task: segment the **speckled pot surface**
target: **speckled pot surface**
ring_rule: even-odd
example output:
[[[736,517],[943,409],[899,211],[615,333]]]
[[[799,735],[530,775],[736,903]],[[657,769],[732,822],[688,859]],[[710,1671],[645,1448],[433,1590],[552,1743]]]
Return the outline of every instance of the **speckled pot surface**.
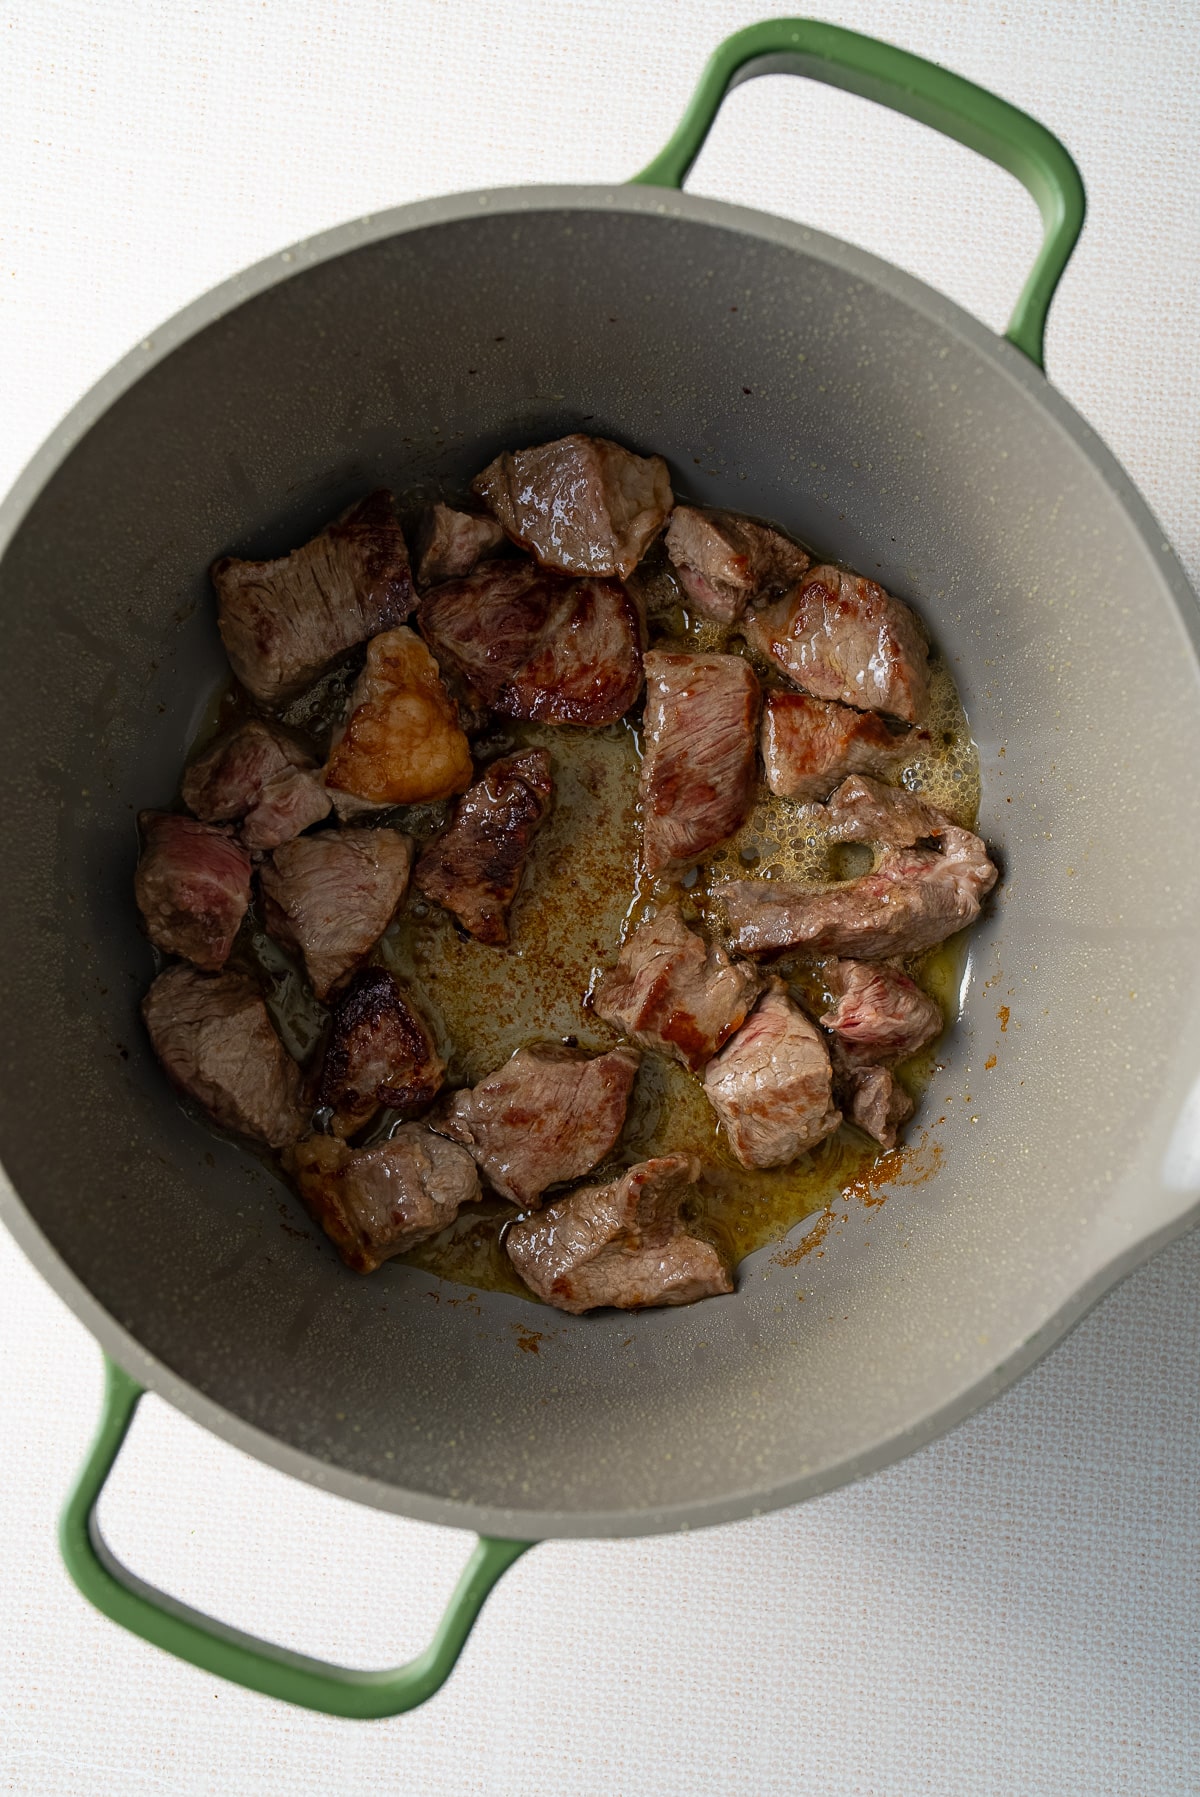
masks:
[[[891,1461],[968,1413],[1033,1362],[1114,1280],[1195,1219],[1200,1180],[1200,1020],[1195,999],[1200,908],[1200,694],[1196,603],[1153,519],[1105,448],[1020,353],[926,288],[858,251],[792,224],[684,195],[623,187],[506,191],[422,204],[341,228],[253,269],[181,314],[96,387],[48,442],[0,513],[4,803],[0,1151],[18,1194],[5,1219],[49,1280],[128,1371],[228,1440],[301,1477],[405,1515],[520,1537],[638,1533],[726,1520],[796,1501]],[[151,967],[131,901],[135,808],[171,798],[181,757],[223,668],[205,569],[218,550],[267,555],[295,544],[369,484],[461,483],[502,446],[581,426],[667,455],[680,492],[770,517],[880,579],[917,606],[952,659],[983,761],[982,831],[1000,854],[1004,880],[971,949],[965,1007],[900,1180],[880,1205],[849,1201],[807,1256],[766,1251],[742,1266],[737,1294],[689,1309],[572,1319],[392,1265],[368,1280],[347,1274],[265,1168],[185,1122],[150,1054],[135,1011]]]

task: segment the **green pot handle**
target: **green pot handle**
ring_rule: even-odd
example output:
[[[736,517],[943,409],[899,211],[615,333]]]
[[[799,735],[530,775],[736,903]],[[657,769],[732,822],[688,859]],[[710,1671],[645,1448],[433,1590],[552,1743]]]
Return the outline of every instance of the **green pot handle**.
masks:
[[[1066,147],[1036,120],[984,89],[937,65],[892,45],[813,19],[777,19],[750,26],[726,39],[713,54],[675,133],[661,153],[633,181],[641,184],[679,189],[700,152],[727,92],[747,79],[769,73],[796,73],[857,94],[927,124],[999,164],[1022,182],[1039,206],[1044,228],[1043,244],[1004,335],[1040,368],[1044,367],[1044,331],[1050,303],[1080,234],[1085,216],[1085,193],[1080,175]]]
[[[496,1581],[533,1543],[480,1537],[429,1646],[407,1665],[388,1670],[362,1671],[329,1664],[294,1653],[213,1620],[141,1581],[119,1562],[104,1542],[94,1514],[98,1499],[130,1425],[144,1389],[106,1357],[105,1397],[99,1429],[60,1520],[60,1545],[65,1565],[81,1593],[109,1618],[149,1642],[207,1672],[255,1691],[316,1711],[353,1719],[381,1719],[409,1710],[429,1699],[449,1677],[483,1604]]]

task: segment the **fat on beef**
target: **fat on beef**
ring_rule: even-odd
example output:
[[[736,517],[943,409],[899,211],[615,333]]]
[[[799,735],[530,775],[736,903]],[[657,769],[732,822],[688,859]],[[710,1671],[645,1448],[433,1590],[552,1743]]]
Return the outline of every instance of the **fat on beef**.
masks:
[[[319,777],[315,758],[281,728],[253,719],[223,734],[190,764],[183,775],[182,800],[195,815],[206,822],[240,821],[241,840],[254,852],[267,852],[298,835],[327,815],[332,803]]]
[[[356,974],[333,1010],[319,1085],[319,1102],[333,1111],[331,1126],[337,1135],[348,1136],[363,1128],[382,1106],[411,1113],[429,1106],[442,1086],[446,1067],[437,1051],[430,1026],[409,993],[391,973],[373,965]]]
[[[198,822],[181,814],[147,811],[138,816],[143,846],[135,874],[135,895],[149,939],[165,953],[182,956],[201,968],[213,972],[224,965],[249,905],[251,884],[251,860],[230,829]]]
[[[459,799],[450,827],[425,847],[414,871],[414,883],[425,897],[451,911],[470,934],[486,944],[502,945],[508,942],[508,909],[517,894],[531,843],[550,809],[553,791],[550,755],[543,749],[533,749],[491,762],[480,780]]]
[[[432,589],[420,603],[418,625],[443,667],[464,683],[474,702],[506,716],[555,724],[598,726],[618,721],[639,696],[642,683],[640,624],[635,606],[621,585],[598,579],[578,579],[544,571],[526,559],[486,563],[469,576]]]
[[[772,793],[806,803],[826,799],[842,779],[850,773],[887,774],[913,753],[917,739],[927,738],[927,732],[894,733],[877,714],[814,698],[802,693],[776,691],[766,694],[759,742],[768,785]]]
[[[473,482],[473,489],[515,542],[530,552],[543,566],[573,574],[623,578],[631,574],[670,514],[673,498],[667,465],[660,456],[640,457],[611,440],[573,434],[559,440],[497,457]]]
[[[423,588],[464,576],[472,571],[479,562],[497,553],[507,542],[503,528],[494,518],[457,510],[439,502],[430,507],[422,519],[417,550],[417,581]]]
[[[472,777],[472,758],[455,703],[443,684],[436,662],[415,631],[402,627],[376,635],[368,646],[366,662],[351,694],[345,723],[332,742],[324,776],[336,799],[344,794],[370,808],[441,800],[466,789]]]
[[[690,603],[703,615],[721,623],[734,624],[743,616],[748,600],[764,598],[791,589],[807,570],[811,559],[801,547],[776,530],[736,514],[676,504],[665,537],[665,548]]]
[[[710,945],[685,923],[678,905],[668,903],[638,927],[621,949],[616,966],[600,978],[591,1000],[596,1013],[642,1046],[673,1056],[696,1073],[743,1023],[762,988],[762,976],[746,962],[732,961],[719,944]]]
[[[294,1146],[284,1160],[309,1211],[333,1242],[346,1265],[362,1274],[376,1270],[384,1261],[439,1233],[455,1220],[461,1206],[481,1197],[475,1162],[466,1151],[418,1123],[404,1124],[379,1146],[354,1149],[335,1137],[314,1135]]]
[[[623,1128],[629,1097],[640,1059],[638,1050],[624,1045],[592,1058],[578,1050],[551,1045],[522,1049],[472,1089],[461,1090],[442,1102],[430,1120],[433,1127],[468,1147],[496,1192],[523,1207],[535,1207],[548,1187],[585,1175],[613,1149]]]
[[[186,965],[173,965],[156,978],[142,1002],[142,1015],[155,1052],[175,1087],[198,1104],[217,1125],[278,1149],[296,1140],[307,1125],[302,1112],[302,1075],[277,1035],[256,983],[243,973],[204,974]]]
[[[793,682],[815,696],[861,709],[887,713],[912,724],[920,720],[929,692],[928,643],[914,612],[874,582],[830,566],[813,569],[790,593],[773,605],[752,608],[745,617],[745,637],[762,654],[774,662]]]
[[[263,866],[260,872],[266,927],[272,936],[301,955],[316,997],[322,1000],[368,957],[406,894],[413,853],[412,839],[386,828],[357,827],[323,832],[282,845]]]
[[[700,1160],[687,1154],[673,1154],[640,1163],[607,1184],[584,1188],[554,1202],[537,1216],[518,1220],[508,1230],[505,1243],[510,1260],[526,1285],[548,1304],[574,1315],[605,1306],[626,1309],[684,1304],[734,1290],[730,1274],[718,1251],[708,1242],[688,1233],[679,1212],[700,1175]]]
[[[645,868],[651,873],[682,869],[732,835],[744,821],[753,800],[756,778],[756,734],[761,694],[752,667],[739,655],[680,653],[655,649],[644,657],[647,690],[640,784]]]
[[[299,693],[332,663],[358,643],[403,623],[412,611],[414,600],[407,550],[391,494],[379,489],[355,504],[307,544],[282,557],[262,562],[223,557],[210,570],[217,595],[219,629],[233,670],[245,688],[266,706],[277,706]]]
[[[824,979],[837,998],[834,1008],[820,1018],[822,1026],[839,1039],[844,1056],[854,1064],[904,1059],[916,1053],[941,1032],[944,1022],[940,1006],[905,973],[889,964],[835,960],[824,968]]]
[[[784,1166],[819,1144],[838,1127],[842,1116],[834,1101],[830,1057],[822,1034],[791,998],[781,980],[772,982],[743,1026],[708,1065],[704,1075],[704,1091],[723,1124],[731,1150],[743,1166],[757,1168]]]

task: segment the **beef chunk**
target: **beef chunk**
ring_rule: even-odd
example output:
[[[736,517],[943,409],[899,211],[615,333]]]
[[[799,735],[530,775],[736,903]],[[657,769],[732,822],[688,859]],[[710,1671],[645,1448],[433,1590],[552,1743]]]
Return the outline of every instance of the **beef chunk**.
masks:
[[[550,807],[553,789],[550,757],[545,750],[535,749],[494,761],[458,803],[450,828],[424,848],[415,870],[414,883],[424,896],[454,912],[465,929],[482,942],[501,945],[508,941],[507,911],[519,888],[529,848]]]
[[[673,501],[667,464],[658,456],[642,458],[609,440],[574,434],[551,443],[501,455],[474,480],[473,488],[514,541],[530,552],[543,566],[573,574],[623,578],[632,572],[670,513]]]
[[[224,556],[210,570],[217,594],[220,632],[234,672],[248,691],[267,706],[277,706],[304,689],[332,662],[361,641],[403,623],[413,608],[413,594],[407,551],[391,494],[379,489],[352,506],[309,543],[278,559],[258,563]]]
[[[913,753],[916,735],[928,739],[925,732],[896,735],[877,714],[813,698],[805,694],[775,691],[766,695],[760,741],[768,786],[773,793],[803,802],[823,801],[846,775],[857,772],[884,775]]]
[[[774,529],[730,512],[705,510],[681,504],[674,507],[664,544],[683,588],[693,607],[704,616],[729,625],[740,620],[748,601],[789,590],[809,568],[810,558],[802,548]]]
[[[316,761],[302,745],[276,726],[253,719],[225,733],[189,765],[183,777],[182,796],[189,809],[206,822],[241,821],[241,840],[253,851],[268,851],[295,837],[328,814],[331,802],[316,771]]]
[[[836,701],[859,709],[885,712],[912,724],[919,719],[927,702],[929,686],[928,647],[924,632],[912,611],[874,582],[829,566],[814,568],[795,589],[776,604],[748,612],[744,631],[752,646],[779,666],[790,679],[818,698]]]
[[[497,1192],[523,1207],[536,1206],[547,1187],[584,1175],[613,1149],[623,1128],[629,1096],[641,1057],[636,1049],[622,1046],[595,1057],[568,1048],[554,1045],[522,1049],[473,1089],[462,1090],[443,1102],[431,1120],[433,1127],[467,1146]]]
[[[761,990],[761,977],[747,963],[731,961],[719,944],[710,946],[684,922],[677,904],[662,906],[653,918],[641,924],[621,949],[616,966],[597,983],[592,1001],[595,1012],[643,1046],[675,1057],[692,1071],[699,1071],[743,1022]]]
[[[375,1147],[352,1149],[336,1138],[314,1134],[291,1150],[284,1160],[308,1209],[333,1242],[346,1265],[364,1274],[377,1269],[383,1261],[433,1236],[453,1222],[461,1206],[481,1197],[475,1164],[467,1152],[418,1123],[402,1125],[387,1141]]]
[[[195,1101],[220,1126],[278,1149],[295,1140],[307,1125],[301,1111],[302,1083],[300,1069],[283,1048],[255,982],[242,973],[203,974],[190,967],[175,964],[157,977],[142,1002],[142,1014],[155,1052],[176,1088]]]
[[[446,690],[432,656],[413,630],[400,628],[375,636],[368,647],[366,663],[351,694],[346,724],[333,741],[325,771],[326,785],[374,807],[439,800],[464,790],[472,777],[472,761],[468,742],[460,726],[457,708]]]
[[[608,1184],[578,1190],[554,1202],[539,1216],[517,1220],[507,1232],[506,1250],[521,1279],[545,1302],[574,1315],[603,1306],[625,1309],[682,1304],[733,1290],[732,1278],[714,1246],[686,1232],[679,1211],[700,1174],[700,1163],[693,1155],[673,1154],[638,1164]]]
[[[817,1145],[837,1128],[842,1117],[833,1100],[830,1056],[820,1032],[790,997],[781,980],[772,982],[745,1024],[708,1065],[704,1077],[705,1092],[726,1129],[729,1145],[740,1164],[749,1167],[783,1166]]]
[[[832,836],[843,842],[873,842],[895,847],[905,847],[934,841],[952,826],[944,814],[914,793],[888,785],[863,773],[857,773],[847,777],[832,794],[824,810]]]
[[[501,525],[492,518],[456,510],[437,502],[426,513],[422,521],[417,554],[417,578],[420,585],[426,587],[468,575],[481,560],[495,554],[507,541]]]
[[[895,1147],[901,1127],[914,1112],[913,1101],[889,1068],[850,1060],[835,1041],[833,1055],[835,1092],[846,1118],[886,1149]]]
[[[282,845],[261,869],[265,921],[270,935],[301,954],[316,997],[323,999],[366,959],[391,920],[406,892],[413,853],[412,840],[390,829],[361,827],[326,831]]]
[[[525,559],[486,564],[462,580],[445,583],[427,594],[419,609],[419,627],[443,666],[463,681],[475,701],[506,716],[560,724],[595,726],[616,722],[635,701],[641,689],[640,622],[635,608],[622,586],[599,580],[577,580],[543,571]]]
[[[944,1021],[939,1005],[900,970],[890,965],[836,960],[825,968],[825,979],[839,998],[835,1008],[821,1017],[821,1024],[838,1038],[846,1057],[856,1064],[911,1057],[942,1031]]]
[[[430,1105],[443,1083],[445,1066],[436,1049],[428,1023],[401,984],[382,967],[367,967],[355,976],[334,1009],[323,1064],[319,1092],[321,1104],[332,1108],[334,1132],[347,1137],[364,1127],[381,1106],[411,1112]]]
[[[739,655],[689,654],[655,650],[645,656],[647,690],[640,786],[645,866],[650,873],[683,868],[735,832],[744,821],[752,801],[756,778],[755,735],[761,698],[757,680],[749,664]]]
[[[227,959],[250,900],[251,861],[231,830],[197,822],[179,813],[143,812],[138,819],[143,845],[135,876],[135,896],[150,940],[166,953],[182,956],[209,972],[221,968]]]

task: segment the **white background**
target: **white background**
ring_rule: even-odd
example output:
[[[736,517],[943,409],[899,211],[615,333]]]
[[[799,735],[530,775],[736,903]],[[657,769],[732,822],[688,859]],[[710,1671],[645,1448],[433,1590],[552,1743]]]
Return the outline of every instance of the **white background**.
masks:
[[[1108,1300],[1049,1360],[989,1411],[897,1469],[799,1510],[690,1538],[539,1547],[497,1588],[447,1690],[415,1715],[372,1726],[312,1717],[214,1682],[126,1636],[82,1605],[55,1558],[54,1517],[97,1412],[100,1358],[90,1338],[0,1237],[0,1790],[95,1797],[431,1794],[546,1797],[707,1792],[808,1797],[1153,1797],[1200,1792],[1200,1239],[1177,1245]],[[0,488],[83,389],[165,316],[239,267],[342,218],[453,189],[535,181],[619,180],[643,165],[666,138],[710,48],[768,7],[722,0],[563,0],[481,6],[454,0],[92,0],[0,4]],[[1052,315],[1049,372],[1115,449],[1200,579],[1200,153],[1200,14],[1191,0],[849,0],[822,15],[937,58],[1027,108],[1065,138],[1089,184],[1090,223]],[[467,1549],[463,1536],[380,1517],[304,1489],[222,1447],[151,1400],[144,1405],[103,1511],[112,1542],[138,1570],[240,1625],[351,1663],[394,1663],[419,1647]],[[691,181],[696,189],[808,220],[903,264],[1000,327],[1038,241],[1033,204],[1003,173],[864,103],[775,76],[733,96]]]

